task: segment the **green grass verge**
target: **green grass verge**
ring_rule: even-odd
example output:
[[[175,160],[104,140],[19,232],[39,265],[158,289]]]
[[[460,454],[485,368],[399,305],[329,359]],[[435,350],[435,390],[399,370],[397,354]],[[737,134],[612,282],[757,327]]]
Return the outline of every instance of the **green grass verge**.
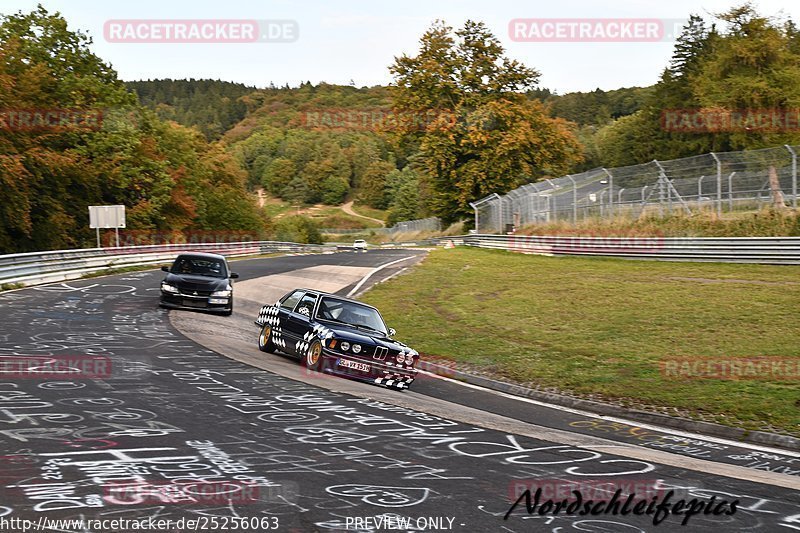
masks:
[[[800,236],[800,216],[792,210],[778,211],[768,208],[755,211],[743,211],[725,212],[721,218],[709,211],[688,216],[678,213],[661,217],[654,214],[638,218],[629,218],[623,215],[611,218],[603,218],[591,217],[573,224],[569,220],[538,224],[524,227],[517,233],[523,234],[550,235],[621,236],[709,237],[771,237]]]
[[[543,257],[488,250],[460,248],[434,251],[418,268],[378,286],[365,295],[364,300],[379,308],[390,326],[397,328],[399,337],[422,352],[479,367],[508,380],[619,402],[623,405],[657,407],[669,412],[739,426],[800,434],[800,388],[797,381],[674,379],[663,376],[659,363],[665,358],[716,358],[775,356],[800,359],[800,331],[797,306],[800,301],[800,268],[792,266],[672,263],[595,258]]]

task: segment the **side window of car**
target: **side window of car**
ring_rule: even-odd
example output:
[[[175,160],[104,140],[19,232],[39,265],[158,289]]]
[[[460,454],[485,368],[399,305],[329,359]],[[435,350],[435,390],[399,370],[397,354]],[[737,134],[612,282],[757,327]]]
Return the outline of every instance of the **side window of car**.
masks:
[[[280,302],[280,307],[285,310],[292,311],[300,300],[304,293],[304,291],[298,291],[295,291],[289,295]]]
[[[295,310],[298,314],[301,314],[308,317],[311,317],[316,303],[316,295],[310,294],[306,294],[302,299],[297,306]]]

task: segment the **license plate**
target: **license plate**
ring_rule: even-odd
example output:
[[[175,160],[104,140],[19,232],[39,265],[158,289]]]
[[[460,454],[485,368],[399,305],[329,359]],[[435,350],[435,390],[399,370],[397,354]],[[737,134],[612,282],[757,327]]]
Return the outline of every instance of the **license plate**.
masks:
[[[368,364],[342,359],[338,360],[338,365],[344,367],[364,372],[370,372],[370,367]]]

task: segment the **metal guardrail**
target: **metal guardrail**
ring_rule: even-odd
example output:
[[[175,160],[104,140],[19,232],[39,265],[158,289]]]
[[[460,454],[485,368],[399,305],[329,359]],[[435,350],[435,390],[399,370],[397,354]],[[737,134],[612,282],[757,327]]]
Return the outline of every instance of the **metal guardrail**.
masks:
[[[230,243],[190,243],[64,250],[0,255],[0,285],[13,286],[25,286],[80,278],[87,274],[101,272],[105,270],[170,262],[181,252],[196,251],[210,252],[232,257],[255,255],[279,252],[332,252],[336,250],[334,246],[312,245],[274,241],[249,241]]]
[[[636,259],[676,261],[782,264],[787,265],[800,264],[800,237],[742,237],[738,238],[698,237],[599,237],[565,236],[489,235],[470,235],[461,238],[466,246],[500,249],[516,252],[546,255],[605,256]]]

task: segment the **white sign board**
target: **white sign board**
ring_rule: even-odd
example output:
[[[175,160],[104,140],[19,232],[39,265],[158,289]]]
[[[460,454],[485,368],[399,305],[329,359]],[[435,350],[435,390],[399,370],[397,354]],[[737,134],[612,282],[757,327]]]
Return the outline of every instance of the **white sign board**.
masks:
[[[125,215],[125,205],[112,205],[110,206],[89,206],[90,229],[126,228]]]

